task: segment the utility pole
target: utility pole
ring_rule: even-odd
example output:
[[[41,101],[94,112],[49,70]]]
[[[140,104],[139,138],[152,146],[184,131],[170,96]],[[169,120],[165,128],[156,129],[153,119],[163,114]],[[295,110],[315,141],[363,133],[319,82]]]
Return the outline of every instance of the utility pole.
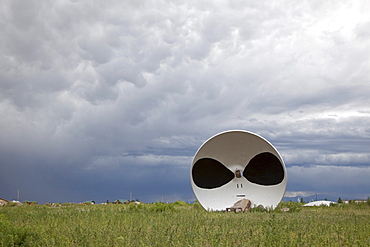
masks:
[[[18,202],[19,200],[19,196],[20,192],[18,188],[17,199]]]

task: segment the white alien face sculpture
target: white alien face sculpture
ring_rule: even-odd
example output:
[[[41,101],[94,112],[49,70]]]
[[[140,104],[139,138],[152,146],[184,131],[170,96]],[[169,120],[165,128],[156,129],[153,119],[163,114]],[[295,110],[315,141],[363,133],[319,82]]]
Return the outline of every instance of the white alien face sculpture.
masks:
[[[242,199],[250,199],[252,207],[261,205],[267,208],[275,208],[283,197],[286,189],[287,181],[286,169],[283,161],[277,150],[265,139],[253,133],[240,130],[233,130],[220,133],[212,137],[201,146],[195,155],[192,164],[190,173],[192,189],[197,199],[204,209],[215,211],[221,211],[234,205],[234,203]]]

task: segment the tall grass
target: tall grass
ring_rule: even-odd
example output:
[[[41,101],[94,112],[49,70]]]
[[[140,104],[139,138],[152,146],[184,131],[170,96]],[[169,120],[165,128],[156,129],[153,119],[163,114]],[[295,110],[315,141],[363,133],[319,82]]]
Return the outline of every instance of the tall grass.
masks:
[[[177,202],[170,204],[159,203],[140,205],[116,205],[112,204],[104,205],[72,205],[56,207],[41,205],[10,207],[0,207],[0,246],[148,246],[324,246],[370,246],[370,205],[343,205],[335,207],[315,207],[306,208],[297,203],[282,203],[275,211],[253,210],[248,213],[205,212],[198,204],[188,205],[182,202]],[[290,208],[290,212],[281,212],[282,207]]]

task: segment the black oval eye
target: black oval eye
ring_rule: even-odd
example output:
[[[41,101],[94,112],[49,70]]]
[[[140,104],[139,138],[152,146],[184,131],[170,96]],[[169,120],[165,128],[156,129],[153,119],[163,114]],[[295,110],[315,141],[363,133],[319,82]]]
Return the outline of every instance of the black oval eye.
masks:
[[[283,166],[278,158],[273,154],[268,152],[264,152],[259,154],[252,158],[248,164],[243,172],[243,176],[249,181],[261,185],[276,185],[282,182],[284,178],[284,173]]]
[[[198,187],[206,189],[212,189],[220,187],[230,181],[234,178],[235,174],[223,165],[223,164],[216,160],[209,158],[200,159],[193,165],[192,172],[193,181]]]

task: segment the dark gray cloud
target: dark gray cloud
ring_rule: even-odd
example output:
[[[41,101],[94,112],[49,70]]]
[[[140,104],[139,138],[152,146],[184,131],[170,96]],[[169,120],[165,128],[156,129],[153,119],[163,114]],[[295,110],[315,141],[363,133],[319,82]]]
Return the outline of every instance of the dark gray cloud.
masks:
[[[0,5],[0,150],[0,197],[14,197],[19,188],[25,199],[41,201],[78,201],[93,199],[102,201],[126,197],[131,191],[146,202],[160,198],[191,200],[192,194],[189,183],[189,171],[192,157],[200,145],[213,134],[229,129],[244,129],[258,133],[273,143],[283,156],[289,172],[288,193],[342,193],[348,196],[368,197],[369,193],[366,176],[369,172],[370,120],[370,67],[369,63],[370,35],[369,5],[365,1],[345,2],[338,1],[290,3],[245,3],[241,1],[217,1],[211,4],[195,2],[79,1],[47,2],[3,1]],[[334,176],[325,184],[318,174]],[[349,186],[342,186],[344,181],[349,181]]]
[[[289,190],[296,191],[302,191],[309,195],[325,192],[326,194],[339,197],[341,196],[355,198],[361,198],[368,194],[368,190],[370,183],[367,179],[370,175],[368,167],[355,167],[351,166],[345,167],[340,167],[333,165],[324,165],[318,166],[299,167],[295,166],[291,167],[288,170],[289,181],[287,189],[289,194]],[[295,194],[290,192],[291,195]]]

